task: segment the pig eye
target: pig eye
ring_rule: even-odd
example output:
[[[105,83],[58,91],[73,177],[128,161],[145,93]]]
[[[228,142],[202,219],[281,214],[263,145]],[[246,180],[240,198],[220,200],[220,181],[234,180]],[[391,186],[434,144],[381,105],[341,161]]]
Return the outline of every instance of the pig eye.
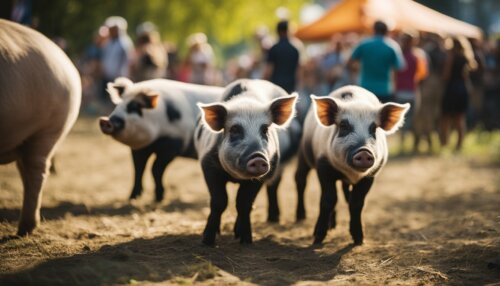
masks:
[[[261,136],[265,139],[267,139],[268,135],[268,130],[269,126],[267,125],[262,125],[260,131],[261,129]]]
[[[141,104],[136,101],[130,101],[127,105],[126,107],[127,113],[132,114],[132,113],[136,113],[137,115],[142,116],[142,111]]]
[[[236,124],[229,129],[230,140],[233,141],[239,140],[243,138],[244,136],[243,126]]]
[[[351,133],[353,131],[353,127],[349,122],[348,120],[342,120],[339,124],[338,126],[339,130],[339,137],[344,137]]]
[[[369,126],[369,132],[371,136],[375,138],[377,126],[374,122]]]

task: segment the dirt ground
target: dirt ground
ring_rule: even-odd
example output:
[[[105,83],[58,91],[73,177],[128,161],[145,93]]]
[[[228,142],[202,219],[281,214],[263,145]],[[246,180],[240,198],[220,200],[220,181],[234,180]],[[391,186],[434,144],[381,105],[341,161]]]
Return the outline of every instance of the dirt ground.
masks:
[[[312,247],[312,234],[319,207],[319,187],[315,173],[311,173],[306,193],[307,220],[299,225],[294,222],[296,198],[293,176],[294,164],[287,168],[279,193],[282,221],[278,224],[266,224],[267,201],[264,190],[259,194],[252,214],[254,242],[252,246],[241,246],[231,235],[236,213],[234,204],[235,186],[229,188],[230,204],[222,219],[222,234],[215,249],[201,245],[201,235],[208,213],[208,194],[197,161],[178,158],[167,170],[164,181],[167,187],[166,201],[159,205],[153,205],[153,187],[151,174],[144,177],[145,193],[140,200],[132,204],[127,201],[132,182],[132,166],[128,148],[99,133],[96,118],[79,119],[79,121],[56,155],[57,174],[50,177],[43,195],[41,226],[30,237],[14,238],[22,197],[21,183],[14,165],[0,166],[0,285],[84,285],[171,284],[233,285],[248,284],[273,285],[383,285],[500,285],[500,269],[497,263],[500,257],[500,166],[489,160],[460,155],[414,156],[392,157],[368,195],[364,213],[365,245],[352,248],[348,228],[349,217],[346,203],[339,192],[337,228],[329,233],[322,247]]]

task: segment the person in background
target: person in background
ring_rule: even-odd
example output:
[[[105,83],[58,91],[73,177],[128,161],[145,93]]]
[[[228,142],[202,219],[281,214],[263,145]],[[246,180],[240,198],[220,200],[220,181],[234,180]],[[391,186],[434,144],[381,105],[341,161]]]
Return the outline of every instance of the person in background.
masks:
[[[99,102],[100,104],[102,98],[107,97],[103,88],[106,84],[103,79],[102,64],[101,66],[102,58],[102,51],[105,44],[107,43],[109,32],[107,27],[101,26],[95,33],[92,42],[86,47],[83,55],[79,63],[78,67],[80,71],[82,83],[82,111],[92,114],[98,114]]]
[[[279,38],[278,42],[272,46],[269,50],[266,61],[266,67],[263,76],[263,78],[281,87],[289,93],[291,93],[296,90],[297,80],[299,69],[299,50],[289,41],[288,21],[283,20],[277,23],[277,31]]]
[[[465,117],[469,104],[469,93],[467,85],[470,84],[470,71],[477,69],[477,62],[475,61],[473,52],[467,39],[460,37],[455,37],[448,40],[449,47],[443,73],[443,79],[445,83],[445,88],[441,106],[440,139],[442,146],[446,146],[449,138],[449,131],[450,127],[455,127],[458,132],[458,138],[455,150],[459,151],[461,150],[466,130],[466,124]]]
[[[401,70],[405,68],[405,62],[398,44],[387,36],[388,28],[384,22],[380,21],[376,21],[373,26],[374,30],[374,36],[364,40],[355,47],[347,64],[349,68],[354,68],[354,62],[360,62],[360,72],[359,85],[374,93],[381,102],[384,103],[394,100],[394,81],[392,72],[396,70]]]
[[[406,63],[406,68],[397,72],[396,75],[396,85],[395,102],[403,104],[406,103],[410,103],[410,108],[406,115],[404,126],[400,130],[401,139],[400,146],[400,154],[404,153],[404,141],[406,133],[411,130],[414,119],[414,111],[420,107],[420,82],[427,77],[428,73],[427,62],[425,52],[416,46],[416,43],[418,39],[418,34],[413,31],[406,31],[401,34],[400,40],[403,56]]]
[[[341,79],[348,57],[345,52],[343,39],[342,36],[336,35],[331,38],[330,47],[326,54],[322,58],[320,64],[321,69],[324,76],[324,80],[327,86],[328,93],[334,90],[334,88],[338,81]]]
[[[182,81],[198,84],[207,85],[218,85],[222,82],[220,75],[215,68],[215,58],[212,46],[208,43],[207,36],[203,33],[196,33],[189,36],[187,40],[188,47],[188,52],[184,62],[179,71],[179,79]]]
[[[467,118],[467,126],[472,128],[478,124],[481,121],[484,92],[485,63],[485,55],[482,41],[475,39],[469,39],[471,46],[477,66],[475,70],[470,70],[470,81],[471,85],[470,96],[471,101],[470,107],[468,111]]]
[[[109,29],[109,39],[102,51],[102,66],[103,70],[104,84],[113,81],[118,77],[124,76],[125,77],[129,77],[130,75],[129,71],[130,59],[133,47],[132,42],[127,34],[127,22],[124,18],[117,16],[113,16],[108,18],[107,18],[104,24]],[[109,98],[106,96],[102,101],[109,103]]]
[[[150,22],[144,22],[137,27],[136,36],[137,34],[136,45],[130,67],[131,79],[136,82],[152,79],[166,77],[168,61],[166,52],[163,45],[160,40],[160,36],[155,25]]]

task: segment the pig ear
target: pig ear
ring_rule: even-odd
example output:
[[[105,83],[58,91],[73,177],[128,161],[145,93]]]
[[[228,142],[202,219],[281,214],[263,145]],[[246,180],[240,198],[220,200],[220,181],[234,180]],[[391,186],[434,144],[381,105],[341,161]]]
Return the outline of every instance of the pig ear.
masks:
[[[295,105],[297,101],[298,95],[297,93],[293,93],[293,94],[285,96],[280,97],[272,101],[270,105],[269,110],[271,117],[272,122],[280,126],[286,126],[292,119],[295,114]]]
[[[340,109],[336,101],[329,97],[319,97],[311,94],[311,98],[314,102],[314,109],[317,121],[321,124],[325,126],[330,126],[335,123],[335,119]]]
[[[397,131],[403,124],[404,120],[404,116],[410,107],[410,103],[400,104],[390,102],[383,105],[379,112],[380,127],[385,130],[387,134],[391,134]]]
[[[109,82],[107,85],[107,90],[113,103],[118,104],[122,101],[122,97],[124,93],[127,88],[133,85],[133,83],[130,79],[123,77],[119,77],[113,82]]]
[[[225,107],[221,104],[217,103],[211,104],[204,104],[198,103],[198,107],[200,108],[202,115],[202,119],[205,125],[209,127],[212,131],[217,132],[221,132],[224,127],[227,116],[227,111]]]
[[[143,101],[142,108],[150,109],[153,109],[157,107],[158,103],[159,93],[155,91],[147,91],[149,92],[142,93],[139,95],[141,100],[142,103]]]

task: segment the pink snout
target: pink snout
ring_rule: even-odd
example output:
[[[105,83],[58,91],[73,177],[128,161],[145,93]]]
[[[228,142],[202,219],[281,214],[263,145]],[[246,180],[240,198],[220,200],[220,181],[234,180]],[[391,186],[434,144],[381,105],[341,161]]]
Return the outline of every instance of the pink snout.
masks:
[[[113,125],[109,119],[108,117],[101,117],[99,120],[99,124],[101,131],[105,134],[110,135],[113,133],[114,129]]]
[[[264,175],[268,172],[269,172],[270,168],[268,161],[262,156],[258,155],[250,159],[247,164],[246,169],[249,174],[256,177]]]
[[[366,150],[362,150],[358,152],[353,156],[353,166],[358,169],[364,170],[368,169],[374,165],[374,157],[372,153],[370,151]]]

